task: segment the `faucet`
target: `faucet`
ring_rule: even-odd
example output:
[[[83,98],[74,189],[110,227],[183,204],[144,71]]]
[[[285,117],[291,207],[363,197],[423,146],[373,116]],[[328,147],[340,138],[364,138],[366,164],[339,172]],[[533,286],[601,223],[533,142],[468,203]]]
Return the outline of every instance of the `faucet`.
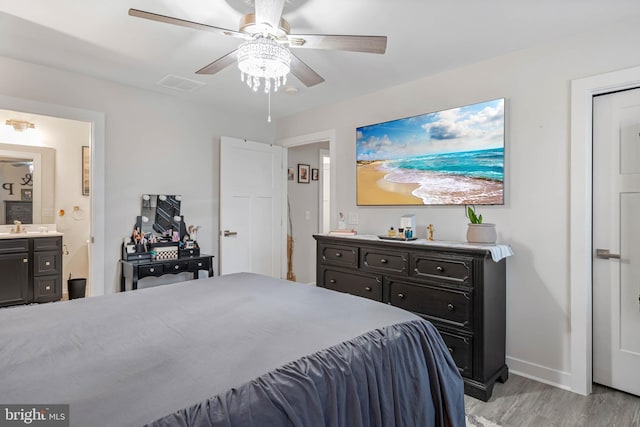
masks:
[[[14,222],[15,228],[13,229],[12,230],[13,233],[20,233],[21,231],[21,221],[17,220],[14,220]]]

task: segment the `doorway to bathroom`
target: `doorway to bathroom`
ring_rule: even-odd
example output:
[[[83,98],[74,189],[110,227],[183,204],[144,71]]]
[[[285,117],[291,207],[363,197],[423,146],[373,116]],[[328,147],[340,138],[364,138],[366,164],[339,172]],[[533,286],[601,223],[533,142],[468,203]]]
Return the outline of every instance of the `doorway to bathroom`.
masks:
[[[92,124],[88,122],[36,114],[22,111],[0,109],[0,223],[12,225],[17,220],[29,231],[37,231],[44,226],[63,233],[62,269],[63,299],[67,298],[67,278],[91,278],[90,264],[91,214],[91,157]],[[87,284],[87,295],[91,295],[91,280]]]

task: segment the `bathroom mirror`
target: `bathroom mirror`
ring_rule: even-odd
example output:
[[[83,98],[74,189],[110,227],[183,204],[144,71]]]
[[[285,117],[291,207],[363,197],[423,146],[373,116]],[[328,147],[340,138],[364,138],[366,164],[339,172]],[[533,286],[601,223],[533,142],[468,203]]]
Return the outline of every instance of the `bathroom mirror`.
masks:
[[[181,195],[167,195],[145,194],[142,197],[141,210],[142,226],[141,231],[147,234],[153,234],[157,236],[161,236],[170,230],[176,231],[180,231],[180,215]]]
[[[55,220],[54,212],[55,176],[55,148],[30,146],[11,144],[0,144],[0,224],[13,224],[14,220],[18,220],[25,224],[53,224]]]

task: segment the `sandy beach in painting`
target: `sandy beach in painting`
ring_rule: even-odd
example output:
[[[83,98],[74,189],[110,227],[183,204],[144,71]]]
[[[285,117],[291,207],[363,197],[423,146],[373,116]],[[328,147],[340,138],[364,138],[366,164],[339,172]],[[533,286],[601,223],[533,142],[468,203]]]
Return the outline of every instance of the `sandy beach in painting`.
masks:
[[[358,162],[357,169],[357,205],[421,205],[423,204],[421,199],[410,194],[420,186],[416,183],[394,183],[389,181],[385,181],[384,177],[387,173],[382,168],[383,162],[373,161],[375,162]]]
[[[462,175],[441,174],[428,171],[420,171],[398,168],[385,168],[385,161],[375,161],[371,162],[359,161],[357,167],[357,183],[358,205],[387,205],[460,204],[499,204],[503,203],[502,197],[503,183],[499,181],[467,177]]]

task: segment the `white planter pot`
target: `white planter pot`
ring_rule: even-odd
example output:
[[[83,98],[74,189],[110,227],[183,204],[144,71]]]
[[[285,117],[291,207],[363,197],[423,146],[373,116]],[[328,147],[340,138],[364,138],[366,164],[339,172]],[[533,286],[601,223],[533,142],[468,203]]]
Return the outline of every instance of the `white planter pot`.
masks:
[[[497,238],[497,234],[495,224],[487,223],[477,224],[473,224],[469,223],[467,233],[467,241],[470,243],[477,243],[492,244],[496,242]]]

